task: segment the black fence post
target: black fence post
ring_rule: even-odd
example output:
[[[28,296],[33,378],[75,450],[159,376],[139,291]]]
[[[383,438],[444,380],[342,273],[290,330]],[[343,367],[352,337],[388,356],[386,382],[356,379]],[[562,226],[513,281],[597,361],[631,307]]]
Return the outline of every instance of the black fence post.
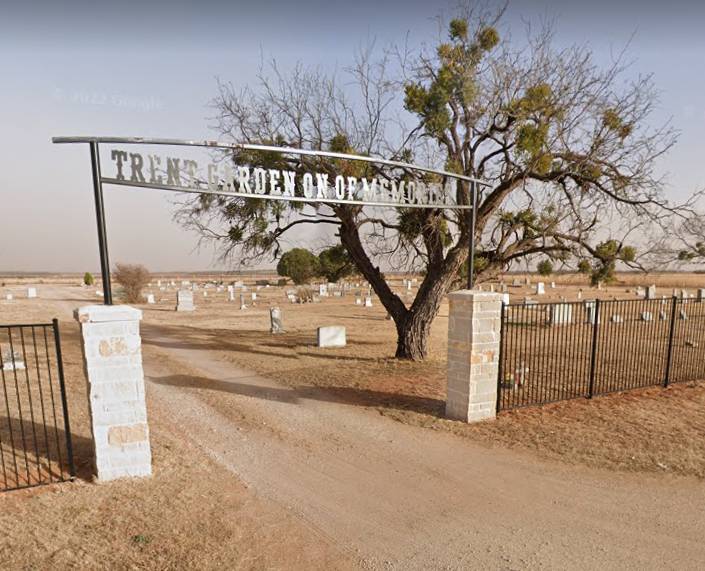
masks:
[[[504,339],[504,333],[505,315],[508,309],[508,308],[503,302],[501,306],[500,328],[499,335],[500,335],[499,352],[498,374],[497,385],[496,415],[500,412],[501,407],[502,387],[503,365],[505,340]]]
[[[59,324],[58,319],[54,318],[52,322],[56,351],[57,366],[58,372],[61,396],[61,400],[63,409],[64,427],[66,439],[67,452],[70,476],[74,478],[76,474],[73,456],[73,450],[70,425],[65,383],[60,337]]]
[[[600,300],[596,298],[595,305],[595,310],[593,327],[592,338],[591,360],[590,365],[590,370],[589,387],[588,398],[592,398],[594,394],[594,387],[596,363],[596,358],[598,338],[598,331],[600,319]]]
[[[673,295],[672,300],[671,318],[669,335],[667,353],[667,358],[666,367],[663,385],[667,387],[670,381],[670,375],[672,363],[673,343],[676,319],[677,297]]]

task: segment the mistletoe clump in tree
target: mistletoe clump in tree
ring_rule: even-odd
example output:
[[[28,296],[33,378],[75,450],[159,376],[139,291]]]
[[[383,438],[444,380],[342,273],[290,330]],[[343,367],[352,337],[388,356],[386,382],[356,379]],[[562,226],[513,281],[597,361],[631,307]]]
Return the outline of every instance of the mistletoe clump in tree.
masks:
[[[490,187],[478,187],[474,235],[478,250],[473,270],[478,281],[489,279],[518,262],[543,259],[566,266],[586,262],[597,281],[612,274],[617,262],[639,268],[635,251],[627,243],[668,214],[662,183],[654,173],[654,163],[677,139],[670,127],[652,128],[647,123],[657,97],[649,76],[626,82],[621,60],[602,70],[585,48],[553,49],[550,29],[529,36],[523,46],[501,38],[501,14],[490,17],[468,10],[452,21],[433,51],[416,54],[393,52],[374,59],[372,49],[361,52],[341,85],[332,75],[299,66],[285,74],[272,63],[271,72],[260,75],[258,88],[239,91],[223,83],[215,100],[221,133],[238,142],[260,143],[379,156],[429,165],[490,182]],[[185,220],[206,234],[221,239],[225,255],[237,255],[242,262],[280,256],[282,236],[296,237],[298,228],[325,227],[350,257],[356,269],[370,284],[397,326],[397,358],[421,359],[428,354],[429,329],[443,299],[467,269],[471,221],[463,211],[432,209],[378,209],[347,204],[309,206],[261,199],[203,196],[189,207]],[[334,159],[233,151],[231,161],[242,164],[361,177],[399,175],[378,166]],[[414,300],[409,305],[391,289],[379,267],[419,271],[424,276]],[[459,185],[458,202],[471,204],[471,188],[465,183]]]

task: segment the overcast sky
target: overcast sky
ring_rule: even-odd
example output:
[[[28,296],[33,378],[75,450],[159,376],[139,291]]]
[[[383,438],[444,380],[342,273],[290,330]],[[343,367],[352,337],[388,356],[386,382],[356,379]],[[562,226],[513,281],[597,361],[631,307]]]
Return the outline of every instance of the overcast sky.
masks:
[[[85,271],[99,268],[88,147],[51,145],[51,136],[81,134],[183,138],[211,138],[208,103],[215,93],[217,76],[240,87],[253,82],[261,57],[275,57],[285,69],[298,61],[331,69],[347,66],[355,50],[370,37],[381,43],[402,42],[408,32],[412,45],[433,41],[438,28],[434,18],[442,10],[451,15],[454,2],[360,0],[350,1],[175,1],[159,3],[123,1],[0,2],[0,271]],[[669,194],[675,199],[705,185],[703,132],[705,127],[705,2],[678,0],[660,2],[520,0],[511,1],[506,24],[520,34],[523,19],[555,18],[558,45],[587,44],[604,64],[633,37],[629,52],[633,75],[653,72],[663,96],[654,124],[672,117],[674,125],[682,131],[680,142],[660,166],[669,176]],[[210,249],[196,250],[197,238],[179,228],[172,220],[171,197],[164,192],[106,187],[106,205],[111,261],[141,262],[154,271],[207,269],[219,267]]]

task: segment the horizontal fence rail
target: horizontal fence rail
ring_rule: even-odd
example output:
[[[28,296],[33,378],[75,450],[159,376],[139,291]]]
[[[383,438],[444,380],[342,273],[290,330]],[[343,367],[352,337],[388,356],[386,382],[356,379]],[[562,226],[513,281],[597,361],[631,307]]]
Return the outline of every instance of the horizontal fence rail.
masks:
[[[0,492],[63,481],[75,476],[69,419],[67,407],[58,320],[48,323],[9,325],[0,325],[0,378],[2,386],[0,390]]]
[[[621,391],[705,378],[705,303],[694,299],[673,299],[597,300],[574,302],[511,304],[503,306],[498,385],[497,411],[582,397],[586,398]]]

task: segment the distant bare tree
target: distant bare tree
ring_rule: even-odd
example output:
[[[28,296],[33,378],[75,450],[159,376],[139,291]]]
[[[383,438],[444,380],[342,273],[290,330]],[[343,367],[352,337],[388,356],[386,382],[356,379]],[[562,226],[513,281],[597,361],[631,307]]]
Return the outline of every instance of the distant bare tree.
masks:
[[[150,280],[150,273],[143,265],[131,264],[117,263],[113,272],[113,276],[118,283],[123,287],[125,300],[129,303],[143,303],[142,291],[146,287]]]
[[[609,278],[618,264],[639,268],[639,253],[629,241],[651,234],[673,211],[664,196],[664,183],[655,173],[655,163],[676,141],[676,132],[668,125],[653,127],[648,123],[658,97],[650,75],[627,82],[622,56],[603,70],[586,47],[553,49],[551,28],[529,31],[525,46],[503,40],[498,31],[503,13],[486,14],[470,6],[448,25],[433,51],[413,55],[403,48],[374,57],[372,48],[363,51],[342,78],[298,65],[291,73],[282,73],[274,62],[268,73],[262,72],[256,89],[238,90],[223,82],[214,101],[221,134],[237,141],[356,153],[424,163],[491,182],[490,188],[479,188],[475,235],[478,250],[474,268],[478,281],[489,279],[518,262],[543,259],[569,267],[579,265],[597,281]],[[397,357],[421,360],[427,353],[430,326],[445,295],[467,271],[470,219],[461,211],[401,208],[384,211],[345,204],[312,206],[259,199],[200,196],[183,213],[182,222],[198,229],[205,236],[223,241],[225,256],[236,254],[243,261],[281,254],[283,238],[296,226],[329,225],[361,273],[366,278],[397,325]],[[395,176],[384,168],[334,160],[284,157],[278,154],[236,151],[230,158],[234,163],[300,171],[311,170],[349,176]],[[392,290],[379,268],[383,264],[421,271],[425,275],[410,306]],[[461,184],[458,200],[470,204],[470,187]]]

